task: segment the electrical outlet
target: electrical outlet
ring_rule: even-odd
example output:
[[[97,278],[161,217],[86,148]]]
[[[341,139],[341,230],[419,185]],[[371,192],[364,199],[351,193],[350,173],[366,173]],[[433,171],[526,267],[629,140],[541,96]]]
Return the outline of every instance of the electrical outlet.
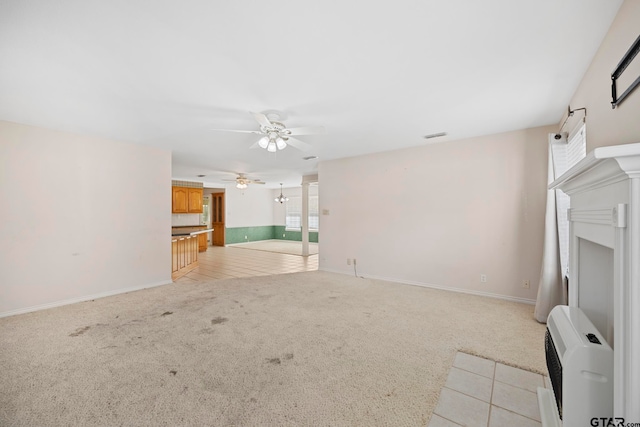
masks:
[[[530,281],[528,280],[524,280],[526,281],[523,281],[522,287],[526,289],[530,289]]]
[[[349,258],[347,258],[347,265],[351,265],[352,260]]]
[[[246,241],[248,238],[248,236],[246,235],[244,237]]]
[[[285,238],[285,234],[283,234],[282,237]]]
[[[354,257],[353,261],[354,267],[356,264],[356,260]]]
[[[481,274],[480,277],[480,282],[485,283],[487,282],[487,275],[485,274]]]

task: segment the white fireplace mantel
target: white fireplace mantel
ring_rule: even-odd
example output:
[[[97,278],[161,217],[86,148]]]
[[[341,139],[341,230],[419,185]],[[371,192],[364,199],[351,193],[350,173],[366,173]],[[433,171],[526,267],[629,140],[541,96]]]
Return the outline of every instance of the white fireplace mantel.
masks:
[[[616,417],[623,417],[630,422],[640,422],[640,143],[596,148],[576,165],[551,184],[549,189],[559,189],[570,195],[571,205],[568,215],[570,222],[570,262],[569,305],[583,308],[614,350],[614,413]]]

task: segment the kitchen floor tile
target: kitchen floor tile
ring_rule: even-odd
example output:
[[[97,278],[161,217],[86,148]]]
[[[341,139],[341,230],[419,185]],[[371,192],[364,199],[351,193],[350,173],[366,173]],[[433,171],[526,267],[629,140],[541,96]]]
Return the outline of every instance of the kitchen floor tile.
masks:
[[[318,269],[318,255],[313,255],[306,257],[240,248],[209,246],[206,252],[199,252],[198,267],[175,281],[176,284],[226,279],[230,278],[260,276],[308,271],[314,271]]]

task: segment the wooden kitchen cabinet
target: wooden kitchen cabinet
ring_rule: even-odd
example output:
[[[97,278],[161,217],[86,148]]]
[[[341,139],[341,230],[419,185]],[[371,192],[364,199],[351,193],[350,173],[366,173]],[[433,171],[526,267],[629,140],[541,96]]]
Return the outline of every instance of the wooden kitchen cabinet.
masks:
[[[203,189],[201,188],[178,187],[174,186],[172,189],[172,213],[203,213]]]
[[[203,188],[188,188],[188,213],[203,213]]]
[[[207,240],[207,234],[209,233],[204,233],[197,235],[198,237],[198,248],[199,252],[202,252],[207,250],[208,243]]]
[[[172,213],[188,213],[188,209],[189,205],[188,201],[189,195],[186,187],[172,187]]]

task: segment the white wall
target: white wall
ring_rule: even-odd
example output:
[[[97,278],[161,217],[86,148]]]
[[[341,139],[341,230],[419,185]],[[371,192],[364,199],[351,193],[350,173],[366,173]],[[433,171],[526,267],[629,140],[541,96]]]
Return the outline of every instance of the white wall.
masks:
[[[248,188],[243,190],[238,189],[234,186],[229,186],[225,191],[225,224],[226,228],[264,226],[273,225],[273,208],[274,202],[271,189],[260,188],[259,186],[250,184]]]
[[[555,126],[532,129],[345,159],[321,162],[319,166],[320,210],[329,209],[329,215],[321,215],[322,244],[320,251],[320,269],[353,274],[353,267],[346,264],[346,258],[356,258],[358,275],[529,300],[535,300],[541,263],[546,195],[547,134],[556,130]],[[524,280],[530,280],[530,290],[521,287]],[[487,283],[480,283],[480,274],[487,274]]]
[[[586,107],[587,113],[586,125],[587,131],[587,152],[591,151],[597,147],[640,142],[640,88],[636,88],[616,109],[611,109],[611,74],[624,55],[638,36],[640,25],[640,0],[626,0],[620,8],[614,21],[570,102],[572,109]],[[636,58],[623,77],[631,81],[640,75],[640,56]],[[564,131],[570,131],[583,116],[581,112],[577,112],[565,126]],[[618,94],[622,93],[622,89],[618,87]],[[563,116],[559,126],[565,121]]]
[[[0,316],[171,282],[171,250],[170,246],[171,208],[171,155],[168,151],[0,121],[0,262]]]

